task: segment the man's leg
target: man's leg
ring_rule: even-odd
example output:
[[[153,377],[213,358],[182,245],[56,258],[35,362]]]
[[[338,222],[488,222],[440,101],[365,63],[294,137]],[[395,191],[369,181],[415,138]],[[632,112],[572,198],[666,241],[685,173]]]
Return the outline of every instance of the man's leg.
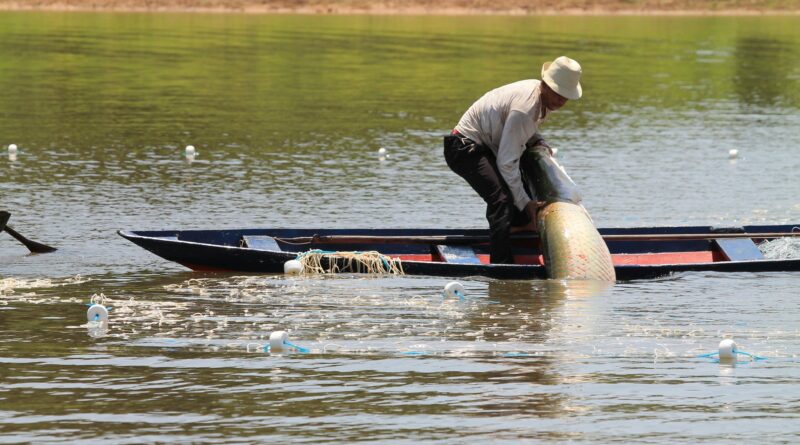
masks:
[[[488,149],[478,147],[472,142],[467,139],[465,144],[462,140],[453,141],[445,139],[445,158],[449,167],[456,173],[465,179],[476,192],[483,198],[487,205],[486,215],[490,228],[490,260],[492,264],[514,264],[511,250],[510,233],[512,219],[515,215],[515,209],[512,203],[510,191],[502,180],[494,157]]]

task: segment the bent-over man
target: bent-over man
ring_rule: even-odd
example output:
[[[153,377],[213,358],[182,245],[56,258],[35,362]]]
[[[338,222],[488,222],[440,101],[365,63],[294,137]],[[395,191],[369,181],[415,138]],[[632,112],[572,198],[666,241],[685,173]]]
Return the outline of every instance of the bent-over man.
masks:
[[[517,231],[536,230],[536,214],[538,207],[534,190],[530,190],[532,197],[527,194],[521,175],[520,160],[527,147],[548,146],[538,131],[540,125],[552,111],[558,110],[570,99],[575,100],[581,98],[582,90],[580,83],[581,67],[576,60],[563,56],[542,65],[542,81],[533,79],[523,80],[500,87],[488,92],[475,102],[462,117],[450,135],[444,138],[444,156],[449,167],[466,180],[487,204],[486,216],[490,227],[490,261],[494,264],[514,264],[509,234]]]

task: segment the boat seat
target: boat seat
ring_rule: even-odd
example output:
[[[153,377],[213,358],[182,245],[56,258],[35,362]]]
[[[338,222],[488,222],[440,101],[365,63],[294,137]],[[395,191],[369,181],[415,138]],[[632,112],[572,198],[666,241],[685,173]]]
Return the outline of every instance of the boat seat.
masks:
[[[275,239],[270,236],[251,236],[243,235],[242,238],[242,247],[245,247],[256,250],[278,251],[282,250]]]
[[[725,257],[730,261],[737,261],[760,260],[765,259],[762,253],[755,243],[749,238],[720,238],[713,241]]]
[[[464,246],[436,245],[436,249],[439,255],[443,260],[444,262],[458,264],[482,264],[472,247]]]

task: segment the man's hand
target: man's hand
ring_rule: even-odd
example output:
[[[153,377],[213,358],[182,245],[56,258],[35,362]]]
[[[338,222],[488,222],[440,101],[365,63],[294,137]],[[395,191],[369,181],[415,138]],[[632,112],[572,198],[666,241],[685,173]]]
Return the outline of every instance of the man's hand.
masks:
[[[541,140],[534,148],[535,149],[541,147],[547,150],[551,157],[555,155],[555,150],[543,141],[545,140]]]
[[[527,144],[527,147],[533,149],[537,149],[540,147],[546,149],[551,156],[554,156],[554,150],[543,138],[539,138]]]
[[[544,205],[544,202],[538,202],[532,200],[526,205],[525,210],[529,217],[530,222],[524,226],[515,226],[511,228],[511,233],[515,233],[528,231],[537,232],[538,230],[538,226],[537,217],[538,209]]]
[[[526,205],[525,210],[531,220],[536,224],[538,210],[544,203],[539,202],[532,200]]]

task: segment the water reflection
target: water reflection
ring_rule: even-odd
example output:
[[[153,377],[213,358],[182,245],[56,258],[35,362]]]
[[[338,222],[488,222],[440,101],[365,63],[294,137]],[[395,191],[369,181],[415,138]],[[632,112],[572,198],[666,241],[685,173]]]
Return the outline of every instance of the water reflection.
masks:
[[[470,317],[471,325],[487,330],[487,341],[519,342],[526,355],[506,354],[508,369],[498,372],[485,372],[487,381],[508,382],[523,382],[530,386],[520,390],[521,394],[505,404],[491,403],[484,408],[494,413],[520,413],[548,418],[558,418],[568,414],[585,410],[580,401],[564,392],[553,393],[545,388],[566,384],[563,368],[574,360],[567,351],[551,350],[551,345],[564,345],[563,331],[557,326],[563,315],[565,303],[593,299],[603,299],[613,283],[589,281],[544,280],[540,281],[490,281],[487,289],[490,300],[497,303],[486,306],[484,311]],[[571,312],[574,323],[582,323],[579,309]]]
[[[262,430],[261,422],[295,428],[297,434],[286,441],[313,439],[321,431],[350,439],[405,439],[424,430],[432,438],[458,441],[466,435],[496,438],[499,433],[518,439],[535,436],[546,426],[548,437],[568,437],[577,427],[591,436],[631,438],[629,430],[606,436],[607,423],[629,425],[647,433],[654,427],[640,421],[653,413],[683,425],[694,425],[712,413],[735,425],[736,418],[723,416],[744,409],[759,419],[774,416],[774,404],[753,399],[746,391],[719,390],[721,386],[758,388],[793,410],[793,364],[779,362],[728,368],[680,353],[698,342],[685,338],[689,329],[713,341],[717,331],[699,316],[744,323],[743,329],[779,348],[795,345],[791,317],[775,318],[794,287],[789,279],[759,299],[759,311],[747,312],[752,300],[731,297],[732,289],[757,290],[777,277],[766,275],[756,281],[719,275],[715,281],[700,277],[623,284],[614,287],[598,282],[464,280],[471,296],[464,302],[441,299],[442,280],[434,277],[395,278],[247,276],[145,273],[129,277],[93,277],[92,281],[20,282],[16,292],[4,295],[13,309],[1,311],[0,395],[13,403],[9,414],[26,422],[5,425],[21,438],[57,429],[78,428],[88,438],[106,434],[109,426],[123,434],[147,434],[153,428],[166,440],[174,437],[147,413],[158,411],[176,413],[194,441],[211,437],[203,425],[214,418],[214,434],[221,429],[239,437],[274,436],[274,430]],[[108,335],[93,339],[81,325],[86,321],[86,296],[102,286],[116,300]],[[312,354],[277,355],[246,351],[244,345],[275,329],[289,327],[297,343],[315,350]],[[427,344],[430,354],[407,356],[397,346]],[[655,363],[651,348],[664,342],[674,352]],[[343,351],[322,349],[329,342],[343,343]],[[730,312],[709,310],[724,300]],[[84,422],[102,410],[104,422]],[[483,340],[465,334],[480,330],[486,332]],[[770,430],[768,422],[755,427],[760,434]],[[631,323],[646,330],[631,331]]]
[[[789,103],[796,108],[800,103],[795,102],[798,98],[792,88],[787,88],[791,83],[791,75],[797,68],[798,53],[796,45],[790,42],[762,36],[742,36],[735,41],[735,74],[732,78],[734,86],[740,102],[744,105],[771,106],[781,103]]]
[[[614,284],[600,281],[568,280],[504,281],[489,281],[488,294],[491,301],[497,301],[501,305],[489,305],[486,312],[470,319],[477,326],[493,326],[505,336],[510,332],[524,331],[525,342],[542,343],[547,341],[553,315],[560,311],[567,300],[574,302],[589,298],[602,298]],[[511,314],[507,311],[520,313],[525,323],[520,324],[518,318],[501,316]],[[492,310],[502,310],[501,315]]]

